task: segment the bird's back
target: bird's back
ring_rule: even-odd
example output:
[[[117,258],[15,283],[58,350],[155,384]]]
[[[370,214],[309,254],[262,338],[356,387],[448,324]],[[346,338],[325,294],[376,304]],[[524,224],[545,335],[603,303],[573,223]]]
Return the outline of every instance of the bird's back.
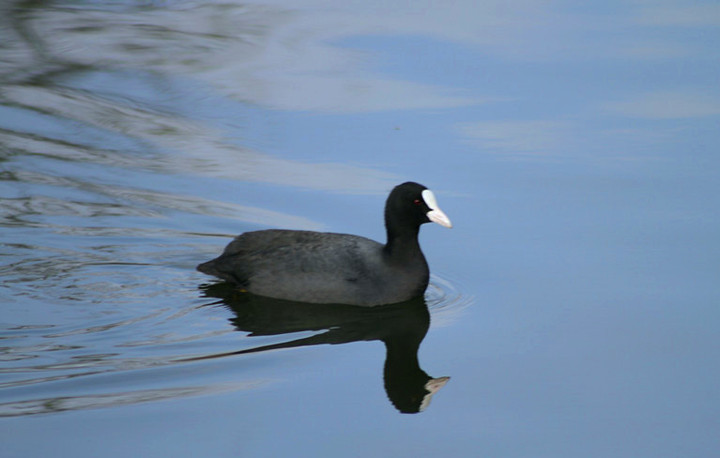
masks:
[[[372,305],[402,301],[423,292],[426,284],[407,284],[402,271],[388,265],[382,244],[363,237],[345,234],[282,230],[266,230],[244,233],[234,239],[219,257],[198,266],[198,270],[236,283],[254,294],[303,302],[328,303],[341,303],[361,305]]]

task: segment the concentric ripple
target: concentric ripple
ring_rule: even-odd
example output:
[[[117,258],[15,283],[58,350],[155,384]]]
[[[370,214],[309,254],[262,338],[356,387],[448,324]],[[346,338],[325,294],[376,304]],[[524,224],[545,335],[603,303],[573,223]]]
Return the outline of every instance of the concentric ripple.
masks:
[[[461,316],[465,309],[473,303],[474,297],[464,292],[462,288],[462,282],[448,278],[438,274],[431,274],[430,283],[426,292],[426,299],[428,306],[433,318],[433,326],[441,326],[448,325],[457,320]]]

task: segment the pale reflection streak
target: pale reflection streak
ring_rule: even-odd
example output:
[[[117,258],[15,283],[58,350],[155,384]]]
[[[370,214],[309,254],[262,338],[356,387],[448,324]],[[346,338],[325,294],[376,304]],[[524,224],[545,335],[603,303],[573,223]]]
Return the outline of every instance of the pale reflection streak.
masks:
[[[104,317],[107,311],[99,311],[100,318],[93,319],[91,326],[87,323],[89,317],[85,316],[85,326],[51,326],[51,332],[36,332],[32,336],[24,333],[22,327],[0,329],[5,334],[11,332],[0,347],[0,360],[9,363],[0,369],[0,374],[4,374],[5,379],[0,385],[2,389],[70,379],[120,371],[165,367],[182,362],[186,359],[189,342],[208,342],[234,331],[230,328],[203,330],[192,327],[203,307],[191,307],[168,314],[166,309],[118,320],[107,321]],[[126,340],[105,348],[100,353],[96,347],[100,334],[115,331],[125,336]],[[122,348],[142,347],[145,356],[135,357],[129,356],[132,352],[116,350]],[[48,340],[56,343],[61,338],[64,344],[47,344]],[[51,371],[58,375],[47,375]],[[178,321],[187,322],[185,326]]]
[[[34,215],[48,216],[53,215],[80,216],[160,216],[153,208],[161,208],[191,213],[225,217],[231,215],[249,223],[264,224],[270,222],[280,226],[316,230],[322,229],[322,225],[307,218],[282,213],[261,208],[215,201],[192,196],[174,194],[130,187],[95,183],[79,179],[55,176],[31,171],[18,170],[13,173],[15,179],[21,182],[55,186],[67,189],[75,189],[111,198],[114,202],[103,203],[77,202],[40,196],[3,200],[0,204],[0,223],[5,215],[16,223],[19,219],[23,225],[45,226],[43,224],[24,221],[24,218]],[[136,235],[141,235],[143,231],[126,229]],[[66,228],[71,232],[77,228]]]
[[[469,143],[477,146],[486,151],[514,154],[540,154],[547,155],[557,150],[563,141],[567,143],[574,136],[568,134],[571,128],[567,122],[537,120],[533,121],[489,121],[458,124],[457,131],[466,138]]]
[[[0,417],[10,417],[54,413],[72,410],[81,410],[94,408],[113,407],[185,397],[223,393],[245,389],[250,389],[265,383],[261,381],[240,383],[209,385],[142,390],[90,395],[57,397],[4,403],[0,404]]]
[[[25,72],[35,78],[34,70],[37,59],[53,62],[51,68],[66,68],[68,72],[98,69],[138,69],[158,72],[166,77],[181,75],[201,80],[235,99],[274,109],[345,112],[452,107],[482,103],[479,99],[440,87],[383,77],[368,70],[368,57],[360,52],[334,46],[329,43],[349,36],[378,33],[423,34],[486,46],[497,38],[498,29],[480,27],[484,24],[531,24],[517,16],[515,10],[495,6],[469,7],[483,14],[471,15],[456,7],[427,5],[421,10],[405,10],[400,22],[397,9],[371,4],[352,14],[321,2],[323,9],[302,11],[291,5],[181,4],[177,8],[144,9],[112,12],[77,8],[42,8],[16,19],[14,31],[29,43],[24,47],[18,46],[11,53],[15,78]],[[160,155],[150,158],[110,159],[137,167],[160,168],[165,172],[189,173],[247,181],[266,181],[299,187],[364,193],[384,191],[399,180],[395,175],[367,168],[338,164],[310,164],[281,159],[226,142],[223,133],[181,117],[152,110],[140,104],[130,104],[65,87],[16,84],[4,87],[3,94],[7,102],[147,141],[160,148],[169,148],[183,154],[170,158]],[[8,141],[35,151],[42,141],[19,133]],[[48,149],[62,155],[69,152],[56,142]],[[504,40],[517,35],[517,28],[501,32]],[[105,160],[113,154],[94,154],[95,158]],[[456,25],[449,29],[443,25],[452,20]],[[533,24],[543,22],[533,15]],[[530,11],[543,11],[538,5]]]
[[[318,10],[312,9],[300,10],[293,4],[276,6],[225,3],[221,4],[185,4],[178,8],[145,9],[128,12],[114,12],[73,9],[49,9],[35,14],[31,22],[38,35],[57,37],[53,41],[42,43],[51,55],[82,65],[92,66],[152,69],[168,75],[190,75],[216,87],[223,93],[238,100],[276,109],[342,112],[356,112],[398,109],[452,107],[477,103],[473,99],[457,94],[447,88],[381,77],[367,70],[367,56],[359,52],[332,46],[329,42],[362,33],[383,33],[393,30],[383,16],[367,17],[342,11],[332,6]],[[421,26],[434,21],[413,10],[403,10],[412,24]]]
[[[275,109],[351,112],[396,109],[449,107],[478,103],[468,97],[449,95],[447,89],[375,76],[365,70],[366,62],[362,54],[326,44],[325,40],[338,38],[349,32],[343,27],[329,29],[320,24],[330,16],[322,14],[318,23],[310,15],[285,8],[225,3],[221,5],[180,4],[178,8],[144,9],[111,12],[82,8],[43,8],[10,18],[13,26],[1,29],[11,43],[19,38],[26,44],[12,47],[5,71],[17,84],[5,86],[1,94],[6,104],[23,107],[147,141],[160,148],[169,148],[182,154],[174,157],[134,158],[124,163],[138,167],[162,168],[163,172],[190,173],[237,180],[270,182],[299,187],[364,193],[384,191],[398,180],[397,176],[368,168],[339,164],[310,164],[277,158],[229,143],[223,133],[186,118],[152,109],[142,104],[126,103],[117,97],[105,98],[67,86],[61,87],[46,84],[50,75],[71,75],[91,70],[134,69],[174,78],[179,75],[203,81],[235,99]],[[25,149],[37,150],[45,140],[19,132],[5,132],[5,140]],[[47,138],[51,150],[58,154],[68,153],[66,146]],[[47,75],[36,75],[38,59],[49,69]],[[44,84],[25,85],[29,77]],[[109,155],[91,154],[97,159],[105,160]]]
[[[600,114],[583,115],[571,120],[519,120],[467,122],[456,125],[456,130],[467,142],[486,152],[498,153],[516,156],[566,157],[588,155],[599,157],[609,154],[613,144],[623,144],[628,149],[639,151],[651,145],[670,141],[674,135],[673,130],[638,126],[631,124],[625,128],[604,128],[596,125],[598,116],[656,121],[700,118],[720,115],[720,98],[707,90],[697,89],[683,89],[671,91],[659,91],[636,95],[620,100],[600,102],[593,110]],[[614,159],[621,159],[624,153],[614,152],[610,155]],[[629,144],[635,144],[636,148],[628,148]]]
[[[706,91],[691,89],[686,90],[662,91],[640,94],[623,101],[610,101],[603,104],[603,108],[610,113],[631,118],[656,119],[654,120],[669,119],[696,118],[701,117],[720,115],[720,97]]]
[[[158,148],[172,149],[182,155],[154,155],[147,157],[133,155],[130,159],[120,160],[101,150],[89,153],[86,146],[85,159],[110,165],[123,165],[149,170],[160,170],[166,173],[185,173],[246,181],[276,182],[280,184],[315,189],[326,189],[350,192],[374,192],[388,188],[398,180],[394,175],[370,169],[341,164],[305,163],[277,158],[226,142],[221,132],[187,119],[144,108],[123,105],[116,101],[68,88],[13,85],[4,87],[3,95],[8,102],[53,115],[58,118],[75,120],[87,125],[148,141]],[[37,151],[43,141],[27,134],[4,132],[3,138],[17,148]],[[65,154],[69,145],[48,139],[50,149],[44,154]]]
[[[648,2],[646,7],[641,10],[637,22],[644,25],[661,26],[687,26],[691,27],[704,26],[720,26],[720,5],[716,3],[686,2],[679,1],[675,2],[670,1],[659,4],[652,2]]]

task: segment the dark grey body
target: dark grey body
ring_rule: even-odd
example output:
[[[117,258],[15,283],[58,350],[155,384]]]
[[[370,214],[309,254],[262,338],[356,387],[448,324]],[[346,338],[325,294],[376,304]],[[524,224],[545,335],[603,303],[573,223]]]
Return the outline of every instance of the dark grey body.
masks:
[[[400,240],[390,247],[363,237],[345,234],[284,230],[264,230],[241,234],[230,243],[219,257],[198,266],[200,271],[235,283],[252,293],[264,296],[301,302],[349,304],[370,306],[405,301],[422,295],[427,287],[429,276],[428,265],[417,243],[417,232],[407,240]]]

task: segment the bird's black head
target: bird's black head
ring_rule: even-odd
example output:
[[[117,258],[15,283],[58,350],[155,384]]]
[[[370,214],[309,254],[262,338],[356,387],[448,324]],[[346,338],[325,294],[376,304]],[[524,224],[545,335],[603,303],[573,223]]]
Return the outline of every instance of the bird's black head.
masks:
[[[389,232],[394,231],[402,232],[409,231],[417,232],[420,225],[429,222],[434,222],[449,228],[453,227],[450,220],[439,207],[432,191],[420,184],[413,182],[406,182],[395,187],[391,192],[387,200],[385,210],[385,219]]]

